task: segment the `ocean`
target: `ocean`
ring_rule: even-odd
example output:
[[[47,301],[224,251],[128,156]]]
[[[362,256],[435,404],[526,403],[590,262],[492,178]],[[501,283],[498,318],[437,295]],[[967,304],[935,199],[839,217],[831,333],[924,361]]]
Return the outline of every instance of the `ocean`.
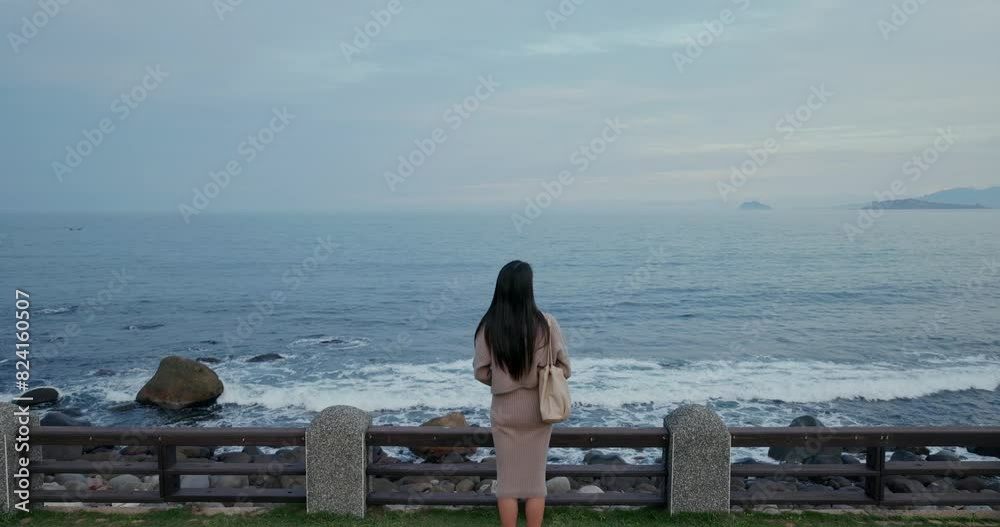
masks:
[[[1,214],[0,276],[12,307],[15,288],[31,293],[31,386],[53,385],[65,394],[61,406],[75,408],[97,425],[302,426],[323,407],[345,403],[371,411],[379,424],[415,424],[450,411],[461,411],[472,424],[488,425],[489,390],[472,377],[473,330],[489,303],[497,270],[512,258],[533,264],[538,305],[557,317],[568,339],[574,372],[570,382],[574,404],[571,426],[660,426],[668,411],[685,402],[708,403],[731,425],[785,426],[798,415],[812,414],[828,425],[997,425],[1000,416],[1000,211],[888,211],[851,240],[844,231],[845,222],[856,226],[857,210],[796,210],[761,212],[653,211],[584,213],[551,209],[517,231],[507,214],[463,212],[362,214],[219,213],[198,215],[187,225],[178,214]],[[172,413],[129,404],[165,355],[220,359],[213,366],[226,386],[215,406]],[[10,379],[0,390],[6,398],[14,395],[13,321],[0,335]],[[247,359],[268,352],[283,356],[277,361],[252,363]]]

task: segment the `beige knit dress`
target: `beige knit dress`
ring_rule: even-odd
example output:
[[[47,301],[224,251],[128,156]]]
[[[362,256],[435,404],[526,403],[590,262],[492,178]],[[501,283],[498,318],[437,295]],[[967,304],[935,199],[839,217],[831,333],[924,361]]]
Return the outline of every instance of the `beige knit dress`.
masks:
[[[548,351],[540,337],[534,356],[535,367],[516,380],[511,378],[503,369],[494,364],[490,350],[481,331],[475,338],[474,374],[477,380],[491,386],[492,397],[491,412],[491,424],[497,462],[497,496],[503,498],[518,498],[541,497],[546,495],[545,468],[552,425],[544,423],[541,418],[538,388],[538,369],[547,363]],[[549,342],[558,365],[563,369],[566,377],[570,377],[570,366],[564,338],[555,317],[546,314],[550,329]]]

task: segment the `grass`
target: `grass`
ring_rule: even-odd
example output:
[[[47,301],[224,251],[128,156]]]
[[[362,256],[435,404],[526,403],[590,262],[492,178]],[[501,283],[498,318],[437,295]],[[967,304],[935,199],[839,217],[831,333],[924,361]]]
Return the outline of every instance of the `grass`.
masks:
[[[348,527],[431,527],[474,527],[499,525],[495,511],[488,508],[461,510],[426,510],[418,512],[384,511],[375,507],[364,520],[324,515],[306,515],[303,506],[285,506],[254,516],[196,515],[187,508],[134,514],[104,514],[92,512],[62,512],[42,511],[0,519],[0,525],[42,527],[279,527],[343,526]],[[729,515],[684,514],[670,517],[661,509],[598,511],[579,508],[553,508],[546,512],[546,526],[559,527],[607,526],[612,527],[637,526],[722,527],[850,527],[865,525],[878,525],[888,527],[924,526],[931,527],[984,526],[1000,526],[1000,518],[950,517],[937,516],[927,517],[890,517],[847,514],[825,514],[817,513],[787,514],[741,513]]]

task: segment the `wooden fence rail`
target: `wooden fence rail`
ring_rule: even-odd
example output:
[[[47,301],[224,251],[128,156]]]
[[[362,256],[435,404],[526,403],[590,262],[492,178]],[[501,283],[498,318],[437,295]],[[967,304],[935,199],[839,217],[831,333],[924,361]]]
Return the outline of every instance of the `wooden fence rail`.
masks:
[[[730,493],[730,503],[743,506],[766,504],[933,505],[1000,505],[1000,494],[959,492],[895,494],[885,493],[886,476],[940,475],[945,476],[1000,475],[1000,461],[885,461],[887,451],[908,447],[955,446],[1000,447],[1000,427],[893,427],[781,428],[731,427],[731,447],[787,447],[818,453],[821,448],[841,447],[865,450],[866,462],[859,464],[732,464],[731,477],[748,478],[864,478],[864,492],[762,492],[740,491]],[[137,503],[209,501],[218,502],[305,502],[306,490],[285,488],[197,489],[181,488],[180,475],[306,476],[308,463],[219,463],[178,460],[178,446],[306,446],[306,428],[203,428],[59,427],[37,426],[31,430],[32,445],[131,446],[155,446],[155,462],[35,460],[29,464],[33,473],[116,474],[159,475],[159,491],[94,491],[82,492],[35,490],[31,496],[34,502],[126,502]],[[662,491],[655,494],[608,492],[601,494],[569,493],[549,496],[547,502],[554,505],[666,505],[663,482],[670,476],[668,459],[666,464],[638,465],[546,465],[547,477],[655,478]],[[489,428],[458,428],[370,426],[365,435],[365,446],[487,448],[493,446]],[[671,439],[665,428],[593,428],[555,427],[549,446],[568,448],[652,448],[667,451]],[[368,463],[364,470],[368,477],[394,478],[412,476],[495,478],[496,465],[483,463]],[[495,496],[473,492],[418,494],[402,492],[372,492],[367,494],[367,504],[487,505],[495,502]]]

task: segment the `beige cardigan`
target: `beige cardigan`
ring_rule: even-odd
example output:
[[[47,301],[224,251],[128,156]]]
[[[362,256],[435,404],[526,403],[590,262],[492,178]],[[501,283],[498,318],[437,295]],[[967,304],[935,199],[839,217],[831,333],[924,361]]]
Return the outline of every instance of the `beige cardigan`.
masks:
[[[491,386],[491,393],[495,395],[511,392],[519,388],[536,388],[538,384],[538,369],[546,365],[548,354],[540,335],[534,356],[535,369],[526,372],[521,379],[512,379],[507,372],[493,362],[491,351],[481,330],[475,337],[475,355],[473,363],[475,378],[481,382]],[[563,371],[566,378],[570,377],[571,370],[565,340],[557,321],[552,315],[544,314],[550,329],[549,344],[554,347],[554,354],[556,358],[556,363]]]

